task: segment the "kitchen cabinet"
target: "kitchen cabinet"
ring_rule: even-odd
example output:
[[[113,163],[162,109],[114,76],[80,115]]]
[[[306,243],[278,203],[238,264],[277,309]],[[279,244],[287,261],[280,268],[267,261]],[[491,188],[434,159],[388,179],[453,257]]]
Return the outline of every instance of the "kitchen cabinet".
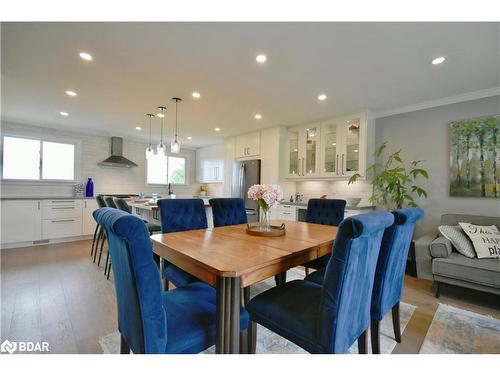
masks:
[[[63,199],[59,200],[43,200],[42,219],[42,239],[53,239],[65,237],[73,237],[82,235],[82,199]]]
[[[97,201],[94,199],[83,199],[82,218],[82,235],[93,235],[96,227],[96,223],[93,217],[93,213],[98,207]]]
[[[279,220],[283,220],[296,221],[297,219],[297,209],[295,205],[291,205],[281,204],[278,207],[278,218]]]
[[[319,154],[320,133],[321,123],[313,123],[306,126],[297,128],[293,128],[288,131],[287,146],[287,167],[286,176],[290,178],[300,178],[298,179],[317,177],[320,175],[319,170]]]
[[[197,181],[200,183],[219,183],[224,181],[224,168],[225,150],[224,145],[216,145],[208,147],[201,148],[196,151],[196,159],[197,171],[196,169]]]
[[[236,158],[245,158],[259,156],[260,154],[260,132],[256,132],[252,133],[246,134],[236,137],[235,148],[235,154]]]
[[[286,149],[286,168],[285,175],[287,179],[321,179],[325,178],[336,179],[347,179],[355,173],[359,173],[364,176],[366,167],[367,147],[367,125],[366,114],[360,113],[351,115],[334,118],[311,124],[302,127],[288,129]]]
[[[1,225],[2,243],[5,244],[19,242],[24,242],[41,240],[42,236],[42,228],[41,224],[42,212],[42,202],[39,200],[6,200],[2,202],[1,215]]]

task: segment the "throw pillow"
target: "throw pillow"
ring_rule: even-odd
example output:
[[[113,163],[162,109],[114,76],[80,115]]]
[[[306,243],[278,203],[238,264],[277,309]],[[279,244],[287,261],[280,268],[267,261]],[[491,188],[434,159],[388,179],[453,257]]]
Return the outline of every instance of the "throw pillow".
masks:
[[[454,226],[448,225],[442,225],[438,227],[439,232],[452,243],[453,247],[461,254],[469,258],[475,258],[476,254],[474,247],[471,241],[459,225]]]
[[[463,230],[470,238],[474,246],[478,258],[500,258],[500,232],[495,225],[487,226],[481,226],[468,223],[464,223],[460,222],[459,224]]]

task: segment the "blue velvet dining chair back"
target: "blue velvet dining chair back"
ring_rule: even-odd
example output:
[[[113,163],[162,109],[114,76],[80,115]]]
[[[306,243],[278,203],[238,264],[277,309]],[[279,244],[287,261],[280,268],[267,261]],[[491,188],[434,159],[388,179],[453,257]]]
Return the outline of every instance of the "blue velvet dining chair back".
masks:
[[[161,227],[162,233],[168,233],[191,230],[198,229],[207,229],[207,220],[203,199],[160,199],[157,203],[160,210]]]
[[[146,225],[140,218],[117,209],[111,208],[101,208],[93,212],[93,216],[97,223],[105,229],[111,256],[118,310],[118,329],[134,353],[164,353],[167,344],[166,315],[162,302],[161,282],[158,268],[154,262],[151,242]]]
[[[346,200],[334,199],[310,199],[308,202],[306,216],[305,221],[309,223],[314,223],[319,224],[336,226],[340,224],[344,218],[344,213],[346,204]]]
[[[370,325],[370,304],[376,266],[384,230],[392,224],[394,220],[392,214],[380,211],[348,218],[341,223],[339,228],[330,259],[326,267],[320,309],[320,320],[318,326],[318,340],[323,352],[338,353],[345,353],[348,349]]]
[[[424,213],[422,209],[418,208],[410,208],[398,210],[393,212],[394,218],[394,224],[386,229],[382,241],[375,277],[372,301],[371,312],[372,319],[381,321],[387,312],[400,300],[403,287],[405,269],[409,250],[415,227],[417,221],[423,218]]]
[[[243,224],[247,223],[247,216],[243,198],[213,198],[209,200],[209,202],[212,209],[213,219],[213,223],[214,227],[217,227],[231,225]]]

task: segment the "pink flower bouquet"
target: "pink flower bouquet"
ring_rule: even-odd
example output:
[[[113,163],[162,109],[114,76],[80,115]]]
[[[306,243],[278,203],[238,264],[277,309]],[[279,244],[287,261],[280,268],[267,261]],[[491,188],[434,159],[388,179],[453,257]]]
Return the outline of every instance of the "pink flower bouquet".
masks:
[[[265,211],[267,211],[271,208],[277,206],[283,197],[283,193],[281,188],[279,185],[269,184],[257,184],[250,187],[248,191],[248,198],[255,200],[258,205]]]

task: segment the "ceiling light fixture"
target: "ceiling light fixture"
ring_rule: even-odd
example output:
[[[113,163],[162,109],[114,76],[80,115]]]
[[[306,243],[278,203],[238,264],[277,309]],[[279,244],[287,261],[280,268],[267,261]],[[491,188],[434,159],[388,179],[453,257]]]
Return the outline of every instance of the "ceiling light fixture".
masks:
[[[92,61],[93,59],[93,57],[88,53],[84,52],[80,52],[79,55],[81,59],[88,61]]]
[[[254,118],[258,120],[262,119],[262,115],[260,114],[255,114]]]
[[[198,92],[193,92],[192,95],[192,97],[197,99],[201,97],[201,94]]]
[[[221,128],[217,127],[213,129],[215,130],[214,131],[218,132],[221,131]]]
[[[70,115],[66,112],[62,111],[60,113],[61,116],[68,116]]]
[[[77,96],[77,93],[73,91],[69,90],[65,91],[65,92],[68,96],[72,96],[73,97]]]
[[[267,60],[267,59],[266,55],[262,54],[260,54],[256,56],[256,61],[261,64],[266,62]]]
[[[152,146],[151,136],[152,122],[152,118],[156,116],[153,114],[148,113],[146,116],[149,117],[149,142],[145,152],[146,156],[146,159],[148,159],[153,156],[154,156],[154,150]]]
[[[325,101],[327,99],[327,95],[325,94],[322,94],[318,95],[318,100],[323,101]]]
[[[179,140],[178,139],[178,102],[183,100],[181,98],[175,97],[171,99],[175,101],[175,133],[174,137],[171,142],[171,152],[177,154],[181,151],[180,150],[181,145]]]
[[[158,114],[159,119],[160,117],[161,125],[161,134],[160,141],[157,147],[157,155],[162,156],[166,156],[166,151],[165,146],[163,142],[163,128],[164,116],[165,118],[164,112],[167,108],[164,106],[159,106],[158,109],[160,109],[160,114]]]
[[[192,137],[190,136],[187,137],[188,140],[192,140]]]
[[[138,126],[136,126],[135,129],[139,131],[142,130],[142,127]]]
[[[439,57],[435,58],[430,62],[434,65],[438,65],[444,62],[447,59],[444,57]]]

